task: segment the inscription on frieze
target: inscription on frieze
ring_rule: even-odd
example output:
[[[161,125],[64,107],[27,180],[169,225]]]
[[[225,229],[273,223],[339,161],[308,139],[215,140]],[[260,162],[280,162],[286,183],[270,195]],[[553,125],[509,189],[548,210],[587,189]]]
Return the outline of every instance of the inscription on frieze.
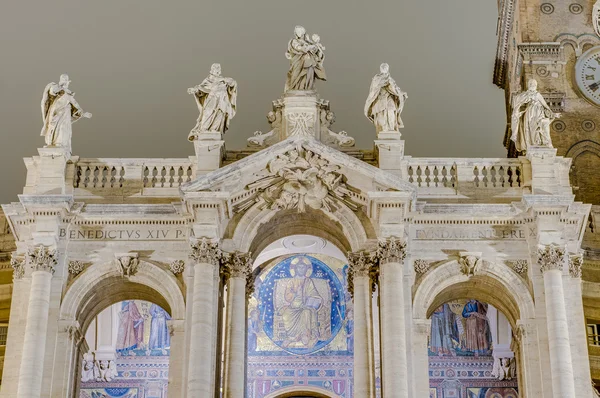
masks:
[[[98,228],[61,228],[59,231],[59,236],[61,239],[74,240],[184,240],[188,238],[188,232],[187,228],[150,228],[128,229]]]
[[[532,233],[535,234],[535,231],[518,227],[508,227],[504,226],[480,228],[482,227],[435,227],[418,227],[411,230],[412,239],[423,240],[522,240],[526,239],[528,234]]]

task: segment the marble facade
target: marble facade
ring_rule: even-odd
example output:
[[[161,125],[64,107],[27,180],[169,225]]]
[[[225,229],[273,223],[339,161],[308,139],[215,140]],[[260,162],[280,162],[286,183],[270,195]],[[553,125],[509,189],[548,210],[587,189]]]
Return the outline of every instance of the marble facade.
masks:
[[[443,393],[486,395],[491,385],[469,386],[459,392],[458,380],[445,369],[432,374],[430,337],[434,312],[451,301],[474,299],[505,315],[504,337],[483,349],[464,348],[488,358],[489,378],[497,377],[501,396],[589,398],[592,391],[582,294],[581,245],[592,205],[576,202],[568,175],[572,160],[558,155],[553,147],[528,147],[526,155],[514,159],[448,158],[415,158],[407,155],[400,131],[377,131],[373,151],[360,151],[328,141],[330,129],[320,116],[332,110],[315,90],[288,90],[273,105],[282,121],[275,135],[245,151],[226,151],[221,131],[199,131],[193,137],[195,156],[179,159],[83,159],[56,145],[38,149],[38,155],[25,159],[27,175],[20,200],[2,206],[16,242],[10,322],[0,397],[74,397],[103,387],[82,385],[81,376],[90,353],[109,364],[115,352],[91,346],[85,334],[108,306],[131,300],[146,300],[167,311],[169,336],[168,397],[274,398],[306,393],[321,397],[425,397]],[[254,354],[268,343],[264,358],[282,352],[294,354],[285,362],[296,370],[303,354],[315,365],[316,383],[303,383],[297,371],[288,385],[270,379],[286,369],[256,369],[267,360]],[[309,236],[336,248],[336,260],[321,260],[328,252],[299,244],[267,259],[263,253],[271,244],[295,235]],[[323,61],[318,39],[298,36],[311,51]],[[329,361],[331,376],[318,365]],[[463,368],[469,368],[469,358],[459,358]],[[352,329],[346,323],[351,306]],[[514,360],[514,377],[507,376]],[[398,123],[400,110],[392,112]]]

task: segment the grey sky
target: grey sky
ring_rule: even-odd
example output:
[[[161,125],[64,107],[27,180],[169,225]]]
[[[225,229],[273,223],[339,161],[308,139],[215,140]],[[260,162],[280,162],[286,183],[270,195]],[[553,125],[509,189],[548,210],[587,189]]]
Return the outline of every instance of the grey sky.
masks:
[[[491,83],[496,42],[497,1],[487,0],[317,1],[257,0],[231,1],[191,1],[126,0],[29,2],[8,0],[0,4],[0,135],[1,203],[16,201],[25,181],[25,168],[21,158],[38,154],[36,148],[42,147],[40,101],[44,86],[66,72],[72,79],[71,87],[84,110],[94,113],[92,120],[82,120],[74,126],[73,153],[82,157],[185,157],[193,154],[193,147],[186,138],[198,115],[194,99],[185,91],[205,78],[213,61],[222,63],[223,74],[238,80],[238,111],[226,136],[227,149],[240,149],[255,130],[268,130],[266,117],[271,101],[281,96],[288,64],[283,52],[296,24],[304,25],[309,33],[319,33],[326,48],[325,67],[329,81],[316,83],[322,98],[329,99],[336,116],[335,131],[344,130],[356,138],[358,148],[372,148],[375,131],[362,112],[370,81],[382,62],[389,63],[392,76],[409,97],[403,115],[407,155],[423,157],[505,157],[502,141],[505,123],[504,94]]]

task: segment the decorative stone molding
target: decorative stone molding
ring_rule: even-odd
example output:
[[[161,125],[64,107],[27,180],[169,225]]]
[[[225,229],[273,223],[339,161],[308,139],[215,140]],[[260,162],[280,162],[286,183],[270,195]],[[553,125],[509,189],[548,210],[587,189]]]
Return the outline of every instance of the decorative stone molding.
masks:
[[[122,254],[115,254],[116,260],[117,265],[120,272],[123,277],[129,277],[134,275],[138,272],[139,262],[138,253],[124,253]]]
[[[392,237],[378,241],[377,256],[380,264],[392,262],[401,262],[405,259],[406,255],[406,242],[396,237],[392,236]]]
[[[218,243],[211,241],[204,237],[200,239],[190,243],[191,249],[190,256],[195,262],[200,263],[204,263],[208,264],[219,265],[219,261],[222,254],[218,246]]]
[[[236,211],[242,211],[257,203],[262,202],[262,206],[273,210],[286,209],[296,209],[300,213],[306,212],[306,206],[317,210],[322,209],[331,212],[338,208],[338,203],[343,203],[355,212],[359,207],[352,199],[350,195],[354,190],[345,184],[344,177],[340,172],[340,166],[331,163],[319,155],[304,149],[300,144],[297,148],[280,155],[268,163],[267,170],[270,175],[245,187],[249,190],[255,190],[256,194],[236,206]]]
[[[374,282],[373,280],[377,275],[377,252],[371,252],[364,250],[363,251],[353,252],[348,252],[348,262],[349,266],[348,275],[348,290],[353,298],[354,278],[357,277],[369,277],[373,286]]]
[[[416,273],[420,274],[424,274],[429,270],[430,266],[430,262],[422,259],[418,259],[414,260],[414,269]]]
[[[169,265],[170,271],[175,275],[177,275],[183,272],[185,268],[185,261],[180,259],[181,260],[176,260],[172,261]]]
[[[28,252],[29,265],[30,265],[33,271],[45,271],[54,274],[57,263],[57,254],[55,249],[51,249],[46,246],[42,245],[31,248]]]
[[[542,273],[547,271],[556,269],[562,271],[563,267],[564,257],[565,253],[565,249],[561,247],[552,244],[547,246],[540,245],[538,248],[538,264]]]
[[[493,377],[500,381],[505,380],[511,380],[516,377],[516,362],[514,357],[494,357],[494,361],[493,368],[491,375]]]
[[[529,266],[529,261],[525,259],[519,259],[511,262],[511,265],[514,271],[522,275],[527,273]]]
[[[569,262],[569,272],[572,278],[579,278],[582,276],[583,254],[579,253],[575,253],[577,254],[570,254],[568,258]]]
[[[71,275],[76,276],[81,273],[84,269],[84,263],[78,260],[70,260],[68,264],[68,271]]]
[[[10,264],[13,269],[13,280],[21,279],[24,277],[25,271],[25,265],[26,261],[24,257],[19,255],[15,252],[13,252],[11,256]]]
[[[493,78],[493,83],[499,87],[504,88],[507,81],[508,59],[508,51],[510,35],[511,35],[515,9],[515,0],[502,0],[499,6],[500,11],[498,24],[499,26],[497,51],[495,59]]]
[[[466,276],[470,277],[474,276],[477,272],[483,261],[481,257],[482,253],[480,252],[460,252],[458,262],[461,268],[461,272]]]

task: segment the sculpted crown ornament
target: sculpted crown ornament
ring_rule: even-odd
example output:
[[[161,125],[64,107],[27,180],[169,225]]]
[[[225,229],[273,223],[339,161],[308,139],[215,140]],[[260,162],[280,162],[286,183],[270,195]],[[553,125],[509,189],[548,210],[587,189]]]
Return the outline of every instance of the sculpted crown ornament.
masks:
[[[538,247],[538,263],[540,266],[541,272],[543,273],[549,270],[563,270],[563,261],[565,253],[565,249],[561,247],[552,244],[544,246],[542,245]]]
[[[405,259],[406,255],[406,242],[396,237],[392,236],[392,237],[385,239],[379,241],[377,251],[377,255],[381,263],[396,262],[401,262]]]
[[[217,243],[211,241],[204,237],[196,241],[191,242],[191,251],[190,256],[195,262],[212,264],[217,266],[222,255]]]
[[[284,209],[296,209],[300,213],[305,212],[307,207],[332,211],[337,208],[337,202],[343,203],[354,211],[358,209],[358,205],[351,200],[350,193],[355,190],[344,182],[344,177],[340,172],[340,166],[334,164],[314,153],[299,146],[297,148],[280,155],[268,163],[267,170],[271,175],[247,186],[248,190],[256,190],[257,194],[236,206],[236,211],[243,211],[255,203],[262,203],[263,206],[273,210]]]
[[[29,263],[33,271],[44,271],[49,272],[53,274],[55,271],[55,267],[57,263],[57,254],[55,249],[50,249],[43,245],[39,245],[32,248],[28,251]]]

